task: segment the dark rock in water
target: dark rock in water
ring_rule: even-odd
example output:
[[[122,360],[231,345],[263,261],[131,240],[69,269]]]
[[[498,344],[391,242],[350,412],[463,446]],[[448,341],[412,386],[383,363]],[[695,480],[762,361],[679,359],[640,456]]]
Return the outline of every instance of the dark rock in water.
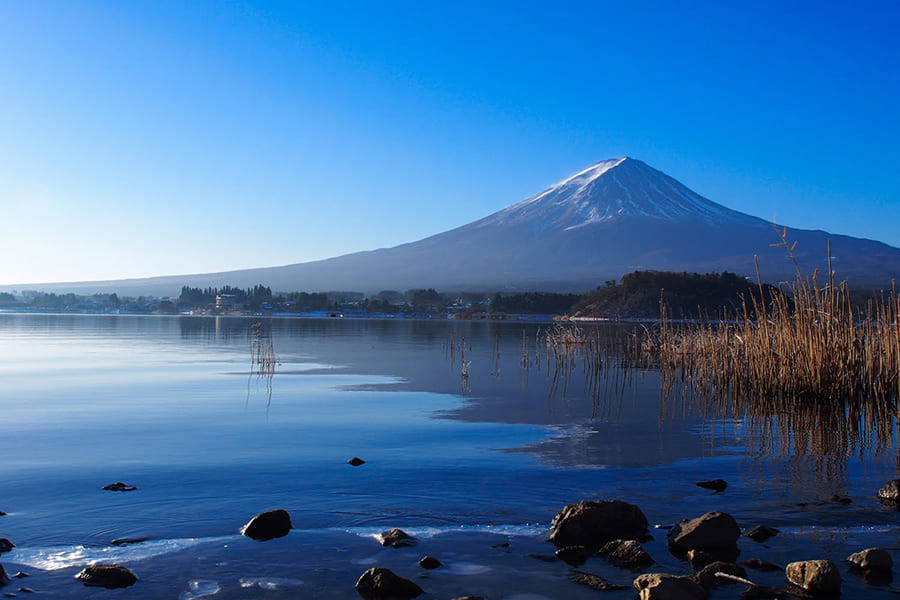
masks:
[[[787,580],[792,584],[814,595],[835,596],[839,595],[842,581],[839,569],[834,563],[828,560],[812,560],[810,561],[801,561],[788,564],[785,570]]]
[[[729,563],[720,561],[716,561],[704,567],[700,572],[696,574],[696,579],[699,584],[708,590],[718,585],[730,584],[736,582],[723,578],[717,577],[715,573],[722,573],[743,578],[746,578],[747,574],[744,568],[733,563]]]
[[[16,594],[12,592],[4,592],[3,595],[5,597],[12,598],[16,597]]]
[[[0,516],[5,516],[8,514],[2,511],[0,511]]]
[[[889,502],[900,503],[900,479],[895,479],[886,483],[879,489],[877,494],[878,498]]]
[[[419,566],[425,569],[431,570],[443,566],[443,563],[437,559],[433,557],[429,556],[425,556],[419,560]]]
[[[633,587],[638,591],[640,600],[705,600],[708,595],[708,591],[690,577],[657,573],[641,575],[633,581]]]
[[[141,543],[146,541],[150,538],[144,537],[139,538],[119,538],[112,541],[110,545],[119,546],[124,546]]]
[[[846,505],[852,503],[852,499],[848,497],[835,494],[830,497],[830,501]]]
[[[11,580],[4,568],[0,563],[0,586],[8,584]]]
[[[589,556],[589,553],[584,546],[566,546],[555,551],[555,556],[561,560],[572,566],[580,566],[584,564]]]
[[[506,541],[508,542],[504,542],[492,545],[491,548],[509,548],[510,546],[510,542]]]
[[[583,501],[565,506],[554,518],[551,525],[552,529],[550,539],[557,547],[574,546],[584,546],[590,549],[598,549],[608,542],[617,539],[640,539],[648,533],[648,521],[639,507],[619,500],[608,500],[592,501]]]
[[[21,587],[16,591],[23,593],[34,593],[36,592],[32,589],[27,587]]]
[[[850,555],[846,559],[850,564],[852,568],[865,571],[876,571],[891,572],[893,565],[893,561],[890,553],[883,549],[879,548],[870,548]]]
[[[128,485],[122,482],[117,482],[115,483],[106,485],[101,489],[108,491],[115,491],[124,492],[133,491],[137,489],[137,487]]]
[[[292,528],[292,524],[288,512],[282,509],[260,513],[255,516],[245,525],[239,531],[240,534],[258,541],[265,541],[286,536]]]
[[[793,594],[788,594],[785,590],[773,587],[767,586],[754,585],[747,589],[741,596],[741,600],[766,600],[792,598],[800,598]]]
[[[556,562],[558,559],[558,557],[554,555],[541,554],[535,553],[531,553],[527,555],[530,558],[544,562]]]
[[[699,571],[704,567],[716,561],[716,558],[711,554],[703,550],[693,549],[686,553],[688,561],[693,569]]]
[[[92,586],[103,587],[111,589],[128,587],[137,582],[137,577],[129,570],[123,566],[118,564],[97,564],[85,568],[74,577],[80,580],[87,586]]]
[[[367,600],[406,600],[417,597],[425,592],[415,583],[397,575],[385,567],[373,567],[364,572],[356,583],[356,589],[360,596]]]
[[[614,540],[604,545],[597,554],[606,558],[615,565],[629,569],[638,570],[655,562],[643,548],[640,543],[634,540]]]
[[[365,464],[365,461],[361,459],[358,457],[352,457],[347,463],[353,466],[359,466]]]
[[[572,575],[572,580],[576,583],[587,586],[598,591],[610,591],[626,589],[628,586],[616,584],[610,582],[597,575],[578,571],[574,571]]]
[[[668,544],[673,551],[683,553],[693,549],[711,550],[736,548],[737,541],[740,536],[740,529],[732,516],[726,513],[713,511],[696,518],[682,521],[668,532]]]
[[[13,576],[15,578],[19,579],[29,577],[29,574],[21,571],[17,571]]]
[[[378,539],[383,546],[388,546],[396,548],[415,546],[417,542],[416,539],[400,529],[395,528],[388,531],[383,532],[379,534]]]
[[[711,480],[698,482],[695,485],[705,489],[713,490],[717,492],[721,492],[725,490],[728,485],[726,481],[722,479],[715,479]]]
[[[771,527],[760,525],[758,525],[744,531],[743,535],[757,542],[762,542],[780,533],[777,529]]]
[[[741,562],[740,564],[748,568],[763,572],[782,571],[782,567],[774,563],[757,558],[751,558]]]
[[[0,554],[9,552],[16,546],[9,539],[5,538],[0,538]]]
[[[463,596],[461,597],[456,597],[451,600],[485,600],[485,598],[481,596]]]

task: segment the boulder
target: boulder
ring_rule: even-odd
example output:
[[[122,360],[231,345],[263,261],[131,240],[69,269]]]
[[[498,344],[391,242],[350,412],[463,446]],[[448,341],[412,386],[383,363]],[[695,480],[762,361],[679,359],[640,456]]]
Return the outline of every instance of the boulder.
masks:
[[[92,586],[103,587],[111,589],[128,587],[137,582],[137,577],[129,570],[125,567],[118,564],[96,564],[85,568],[76,575],[75,578],[81,580],[85,586]]]
[[[122,492],[133,491],[137,489],[136,486],[128,485],[122,482],[118,482],[111,484],[109,484],[103,487],[103,490],[110,491],[118,491]]]
[[[619,500],[603,500],[595,501],[583,500],[583,501],[565,506],[554,518],[551,525],[552,531],[549,539],[558,547],[573,546],[584,546],[590,549],[598,549],[608,542],[617,539],[639,539],[646,535],[648,530],[648,521],[639,507]]]
[[[741,562],[740,564],[748,568],[763,572],[782,571],[782,567],[774,563],[757,558],[751,558]]]
[[[792,584],[814,595],[835,596],[839,595],[842,581],[839,569],[834,563],[828,560],[811,560],[809,561],[799,561],[788,564],[785,570],[787,580]]]
[[[572,580],[576,583],[587,586],[598,591],[609,591],[627,589],[627,586],[612,583],[597,575],[578,571],[574,571],[572,575]]]
[[[555,556],[561,560],[572,566],[581,566],[586,562],[589,556],[588,550],[583,546],[566,546],[556,550]]]
[[[417,542],[416,539],[400,529],[396,528],[383,532],[376,537],[382,545],[397,548],[415,546]]]
[[[741,532],[735,520],[730,514],[714,511],[696,518],[682,521],[668,532],[668,544],[674,551],[683,552],[693,549],[711,550],[735,548]]]
[[[889,481],[879,489],[877,495],[879,499],[891,503],[900,503],[900,479],[896,479]]]
[[[355,587],[360,596],[366,600],[408,600],[419,596],[424,592],[416,583],[397,575],[385,567],[374,567],[365,571],[357,581]]]
[[[708,591],[691,577],[654,573],[641,575],[633,581],[634,588],[638,591],[640,600],[706,600]]]
[[[598,553],[617,566],[635,570],[651,565],[655,562],[643,548],[640,543],[634,540],[613,540],[603,546]]]
[[[365,461],[358,457],[352,457],[347,463],[355,467],[358,466],[365,464]]]
[[[0,563],[0,586],[3,586],[9,583],[11,580],[4,568]]]
[[[240,529],[239,533],[245,536],[258,541],[265,541],[286,536],[292,528],[291,520],[288,512],[282,509],[260,513],[255,516],[246,524]]]
[[[891,571],[893,566],[893,561],[890,553],[883,549],[879,548],[869,548],[848,556],[846,560],[850,563],[852,568],[869,571]]]
[[[747,574],[744,568],[736,564],[719,561],[716,561],[706,566],[696,574],[696,579],[699,584],[708,590],[718,585],[733,583],[733,581],[722,578],[716,577],[716,573],[723,573],[737,577],[746,578]]]
[[[9,552],[16,546],[9,539],[5,538],[0,538],[0,554]]]
[[[425,569],[431,570],[443,566],[443,563],[437,559],[433,557],[429,556],[425,556],[419,560],[419,566]]]
[[[716,561],[716,558],[711,554],[703,550],[695,549],[687,550],[686,556],[692,568],[698,571],[704,567]]]
[[[706,489],[714,490],[716,492],[721,492],[725,490],[728,485],[726,481],[722,479],[715,479],[711,480],[698,482],[694,484],[700,487]]]
[[[744,531],[743,536],[751,539],[757,542],[762,542],[780,533],[778,529],[762,525],[758,525]]]

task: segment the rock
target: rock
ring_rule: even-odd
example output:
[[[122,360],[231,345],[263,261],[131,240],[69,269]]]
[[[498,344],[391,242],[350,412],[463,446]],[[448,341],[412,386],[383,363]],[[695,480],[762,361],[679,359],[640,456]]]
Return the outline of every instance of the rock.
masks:
[[[347,463],[355,467],[358,466],[365,464],[365,461],[358,457],[352,457]]]
[[[131,486],[126,484],[122,482],[118,482],[106,485],[101,489],[108,491],[114,491],[125,492],[137,490],[136,486]]]
[[[737,540],[740,536],[740,529],[732,516],[726,513],[713,511],[696,518],[682,521],[668,532],[668,544],[674,551],[685,552],[692,549],[710,550],[735,548]]]
[[[790,583],[803,589],[815,595],[821,595],[834,596],[839,595],[842,581],[838,567],[832,562],[828,560],[796,561],[787,565],[785,571],[787,579]]]
[[[900,479],[894,479],[883,485],[878,491],[877,495],[879,499],[891,503],[900,503]]]
[[[743,566],[762,572],[783,571],[782,567],[776,564],[757,558],[750,558],[740,563]]]
[[[23,578],[29,577],[29,574],[21,571],[17,571],[13,576],[13,577],[18,579]]]
[[[690,577],[665,574],[655,573],[642,575],[634,580],[633,585],[638,592],[640,600],[706,600],[708,593],[704,588]]]
[[[743,532],[743,536],[747,537],[757,542],[762,542],[780,533],[777,529],[770,527],[761,525],[757,525]]]
[[[8,584],[11,580],[4,568],[0,563],[0,586]]]
[[[836,502],[842,504],[847,505],[852,503],[852,499],[848,497],[839,495],[834,493],[830,498],[830,502]]]
[[[696,579],[699,584],[708,590],[716,586],[735,582],[722,578],[716,577],[716,573],[723,573],[743,578],[747,576],[745,569],[736,564],[719,561],[716,561],[703,568],[700,572],[696,574]]]
[[[111,543],[111,545],[118,546],[124,546],[141,543],[146,541],[150,538],[144,537],[139,538],[122,538],[114,539]]]
[[[547,562],[549,563],[558,561],[558,557],[554,555],[550,555],[535,553],[531,553],[527,555],[530,558],[543,562]]]
[[[382,532],[378,537],[379,542],[384,546],[388,546],[396,548],[415,546],[417,542],[416,539],[400,529],[395,528],[388,531]]]
[[[0,554],[9,552],[16,546],[11,541],[6,538],[0,538]]]
[[[722,479],[715,479],[711,480],[698,482],[694,484],[700,487],[706,489],[714,490],[716,492],[721,492],[725,490],[728,485],[726,481]]]
[[[584,564],[589,556],[587,549],[583,546],[567,546],[556,550],[555,556],[561,560],[572,566],[580,566]]]
[[[258,541],[265,541],[286,536],[292,528],[291,520],[288,512],[282,509],[260,513],[255,516],[239,530],[240,534]]]
[[[693,549],[687,552],[687,558],[692,568],[699,571],[704,567],[716,561],[715,556],[703,550]]]
[[[367,600],[407,600],[421,595],[424,591],[415,583],[397,575],[385,567],[374,567],[365,571],[357,581],[355,587],[360,596]]]
[[[429,556],[424,556],[418,563],[422,568],[430,570],[443,566],[443,564],[437,559],[433,557]]]
[[[8,514],[2,511],[0,511],[0,516],[5,516]]]
[[[576,583],[587,586],[598,591],[609,591],[627,589],[627,586],[612,583],[597,575],[578,571],[574,571],[572,575],[572,580]]]
[[[852,567],[862,570],[887,571],[891,571],[893,566],[893,561],[890,553],[883,549],[877,548],[870,548],[850,555],[845,559],[850,563]]]
[[[16,591],[23,593],[34,593],[36,592],[32,589],[27,587],[21,587]]]
[[[85,568],[74,577],[80,580],[87,586],[92,586],[103,587],[111,589],[128,587],[137,582],[137,577],[128,569],[118,564],[96,564]]]
[[[778,600],[800,598],[797,596],[786,592],[785,590],[773,587],[767,586],[754,585],[747,589],[741,596],[741,600],[752,600],[763,599],[767,600],[774,599],[780,599]]]
[[[551,525],[552,530],[550,539],[557,547],[574,546],[584,546],[589,549],[598,549],[608,542],[617,539],[639,539],[646,535],[648,530],[648,521],[639,507],[619,500],[608,500],[592,501],[583,501],[565,506],[554,518]]]
[[[643,548],[640,543],[634,540],[613,540],[602,547],[598,553],[617,566],[635,570],[651,565],[655,562]]]
[[[508,542],[504,542],[491,545],[491,548],[509,548],[510,546],[510,542],[506,541]]]

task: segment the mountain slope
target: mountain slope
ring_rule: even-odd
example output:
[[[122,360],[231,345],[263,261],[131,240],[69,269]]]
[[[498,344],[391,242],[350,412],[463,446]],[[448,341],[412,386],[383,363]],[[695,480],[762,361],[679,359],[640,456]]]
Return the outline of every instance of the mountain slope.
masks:
[[[780,240],[770,222],[726,208],[699,195],[668,176],[638,160],[627,157],[602,161],[530,198],[470,224],[408,244],[294,265],[210,274],[51,286],[64,291],[114,290],[124,293],[176,294],[182,285],[205,287],[229,284],[244,287],[262,283],[283,291],[351,290],[370,291],[432,287],[443,290],[495,290],[502,289],[583,291],[637,269],[700,272],[729,270],[755,278],[755,254],[765,281],[775,282],[792,278],[796,271],[784,248],[770,246]],[[826,270],[828,239],[832,244],[833,265],[839,277],[859,286],[885,286],[900,273],[900,250],[879,242],[816,231],[787,228],[787,239],[798,244],[794,254],[805,274]]]

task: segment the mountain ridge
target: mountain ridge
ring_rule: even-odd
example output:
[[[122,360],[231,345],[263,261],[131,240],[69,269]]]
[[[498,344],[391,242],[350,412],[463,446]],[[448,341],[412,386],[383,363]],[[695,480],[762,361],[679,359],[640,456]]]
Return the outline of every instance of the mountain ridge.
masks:
[[[84,282],[13,286],[0,286],[0,290],[18,289],[165,295],[176,295],[181,286],[206,287],[266,285],[277,291],[351,290],[373,292],[387,289],[434,288],[444,290],[584,291],[635,270],[661,270],[705,273],[728,271],[755,278],[757,256],[763,279],[771,283],[794,278],[796,268],[783,248],[772,248],[779,240],[771,222],[730,209],[698,194],[671,177],[634,158],[622,157],[598,162],[528,198],[465,225],[398,246],[362,251],[317,261],[226,272],[98,282]],[[827,270],[827,241],[831,239],[833,260],[839,278],[858,286],[889,286],[892,278],[900,277],[900,249],[872,240],[787,227],[787,238],[798,245],[794,255],[804,274]]]

